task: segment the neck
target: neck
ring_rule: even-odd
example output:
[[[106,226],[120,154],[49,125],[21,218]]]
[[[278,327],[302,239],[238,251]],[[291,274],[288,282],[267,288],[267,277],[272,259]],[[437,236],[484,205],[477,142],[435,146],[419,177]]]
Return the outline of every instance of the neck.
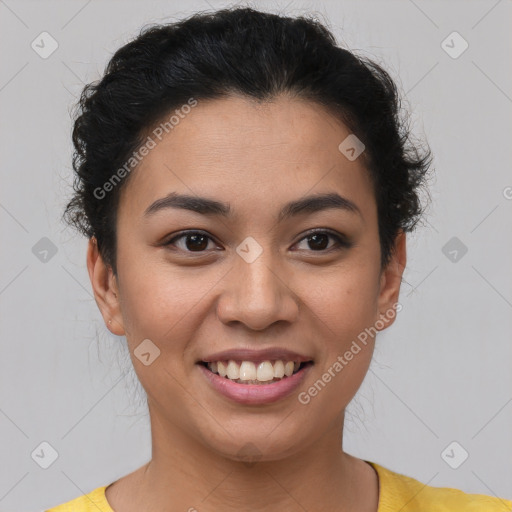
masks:
[[[267,454],[258,460],[258,456],[248,443],[245,452],[248,456],[245,461],[233,460],[211,450],[174,425],[152,421],[153,457],[143,470],[137,483],[138,493],[144,505],[143,510],[172,510],[182,510],[192,512],[211,512],[221,510],[228,512],[243,510],[274,512],[311,510],[320,511],[349,511],[362,510],[377,511],[377,497],[368,491],[369,479],[374,472],[370,465],[342,451],[343,423],[344,416],[340,415],[323,436],[313,443],[285,457],[274,460]]]

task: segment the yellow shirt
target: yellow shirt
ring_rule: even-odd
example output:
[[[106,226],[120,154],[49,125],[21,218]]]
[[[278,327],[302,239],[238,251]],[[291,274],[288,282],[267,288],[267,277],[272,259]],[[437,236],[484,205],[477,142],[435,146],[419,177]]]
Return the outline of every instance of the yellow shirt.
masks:
[[[379,480],[379,499],[377,512],[512,512],[512,501],[480,494],[469,494],[460,490],[444,487],[436,487],[428,486],[415,479],[394,472],[373,462],[366,461],[376,469]],[[106,486],[95,489],[88,494],[46,511],[47,512],[114,512],[107,502],[105,495]]]

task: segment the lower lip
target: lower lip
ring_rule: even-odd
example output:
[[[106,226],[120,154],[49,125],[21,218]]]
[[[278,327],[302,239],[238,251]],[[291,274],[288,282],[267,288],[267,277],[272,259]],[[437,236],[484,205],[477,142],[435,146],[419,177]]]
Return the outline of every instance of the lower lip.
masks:
[[[236,402],[243,404],[252,404],[250,405],[265,404],[275,402],[291,394],[301,383],[313,365],[309,364],[290,377],[285,377],[278,381],[268,384],[240,384],[212,372],[200,363],[198,365],[203,374],[216,391]]]

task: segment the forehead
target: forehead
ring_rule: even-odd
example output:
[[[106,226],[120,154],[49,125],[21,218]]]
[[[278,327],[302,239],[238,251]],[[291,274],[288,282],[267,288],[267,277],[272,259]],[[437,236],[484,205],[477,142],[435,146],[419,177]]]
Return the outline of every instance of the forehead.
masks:
[[[338,146],[350,133],[349,129],[323,107],[312,102],[282,96],[270,102],[260,102],[237,96],[199,102],[185,114],[176,118],[172,128],[159,139],[152,135],[156,143],[135,169],[121,195],[130,200],[131,211],[141,214],[150,203],[172,191],[214,197],[232,203],[237,201],[249,207],[248,199],[253,198],[259,205],[284,202],[309,192],[335,190],[344,195],[350,195],[353,200],[364,202],[373,197],[371,183],[361,158],[350,161],[339,151]]]

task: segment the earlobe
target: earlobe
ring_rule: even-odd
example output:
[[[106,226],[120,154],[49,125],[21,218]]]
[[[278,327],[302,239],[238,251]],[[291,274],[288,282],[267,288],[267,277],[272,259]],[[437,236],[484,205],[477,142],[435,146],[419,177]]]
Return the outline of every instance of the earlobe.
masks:
[[[385,269],[382,271],[380,279],[380,289],[378,301],[379,321],[377,325],[385,325],[380,330],[387,328],[393,323],[396,316],[396,312],[402,308],[397,308],[402,277],[406,264],[406,233],[400,230],[396,238],[390,261]]]
[[[120,336],[125,334],[124,326],[120,309],[119,296],[116,279],[114,275],[111,267],[105,264],[99,250],[96,238],[91,236],[88,244],[87,255],[87,267],[96,303],[108,328],[112,333]]]

